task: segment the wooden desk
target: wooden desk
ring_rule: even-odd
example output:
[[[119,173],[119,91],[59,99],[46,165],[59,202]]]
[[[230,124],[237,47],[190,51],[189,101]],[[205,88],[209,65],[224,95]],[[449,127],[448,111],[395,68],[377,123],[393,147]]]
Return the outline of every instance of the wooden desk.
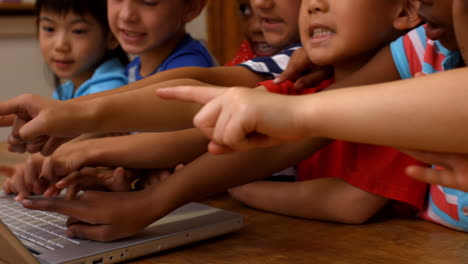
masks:
[[[277,215],[248,208],[224,195],[202,201],[203,203],[243,214],[245,218],[245,227],[241,230],[231,234],[181,247],[131,261],[125,262],[138,264],[195,263],[263,263],[275,264],[292,263],[297,264],[301,263],[386,264],[404,263],[445,264],[461,264],[468,263],[468,234],[451,230],[425,221],[410,219],[394,219],[382,220],[364,225],[344,225],[304,220]],[[10,162],[18,160],[18,156],[12,156],[0,150],[0,162]]]

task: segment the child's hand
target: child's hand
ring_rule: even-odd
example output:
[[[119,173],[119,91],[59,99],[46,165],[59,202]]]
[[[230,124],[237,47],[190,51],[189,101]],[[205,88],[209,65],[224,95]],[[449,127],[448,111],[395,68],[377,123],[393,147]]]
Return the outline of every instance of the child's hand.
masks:
[[[313,87],[325,79],[330,77],[333,73],[333,69],[330,67],[319,67],[313,64],[310,60],[304,48],[298,48],[292,55],[288,63],[287,67],[274,81],[275,84],[280,84],[287,80],[295,81],[295,88],[300,89],[307,87]]]
[[[26,163],[10,166],[1,166],[2,172],[8,177],[3,186],[5,193],[10,194],[17,194],[16,200],[21,200],[27,198],[31,194],[45,194],[47,189],[49,189],[48,194],[51,195],[58,194],[58,190],[54,187],[50,187],[50,183],[39,177],[43,160],[42,156],[38,154],[30,156]]]
[[[128,237],[135,234],[163,215],[168,213],[163,210],[161,206],[153,206],[159,203],[153,200],[152,193],[152,189],[135,192],[108,192],[86,191],[74,200],[68,200],[64,198],[51,198],[28,200],[27,199],[22,201],[23,206],[30,209],[55,212],[69,216],[67,235],[71,237],[94,240],[102,242],[108,242],[122,238]]]
[[[459,49],[466,64],[468,60],[468,0],[453,0],[453,6],[452,10],[454,26],[455,33]]]
[[[4,116],[3,118],[8,120],[7,116],[12,114],[16,115],[11,134],[8,139],[11,151],[19,152],[23,152],[27,151],[31,153],[40,152],[46,155],[52,153],[54,149],[64,142],[64,138],[68,139],[77,136],[77,127],[67,124],[70,119],[71,113],[80,113],[73,107],[74,105],[34,95],[23,95],[0,103],[0,115]]]
[[[102,164],[94,164],[92,160],[95,160],[93,155],[99,147],[93,143],[95,140],[82,140],[84,141],[70,142],[61,146],[50,156],[44,160],[44,164],[42,168],[41,175],[50,181],[57,181],[70,174],[81,169],[82,168],[88,166],[97,166]]]
[[[302,96],[284,96],[252,89],[236,88],[226,89],[202,87],[184,86],[157,90],[157,94],[163,98],[197,102],[202,104],[206,104],[194,118],[194,123],[211,141],[208,147],[209,151],[215,154],[227,153],[233,150],[245,150],[257,147],[266,147],[280,144],[284,142],[298,140],[304,137],[306,132],[301,117],[301,105],[307,105]]]
[[[126,170],[120,167],[115,169],[104,167],[90,168],[92,167],[86,167],[82,169],[74,172],[64,178],[55,184],[55,188],[62,189],[67,188],[66,198],[70,200],[75,199],[79,191],[84,190],[93,190],[117,192],[126,192],[131,190],[131,184],[137,176],[136,172],[132,170]]]
[[[411,166],[406,169],[406,173],[413,178],[430,184],[434,184],[461,190],[467,192],[468,190],[468,154],[446,153],[433,152],[410,150],[402,150],[402,152],[424,162],[443,168],[444,169],[437,169],[420,166]]]

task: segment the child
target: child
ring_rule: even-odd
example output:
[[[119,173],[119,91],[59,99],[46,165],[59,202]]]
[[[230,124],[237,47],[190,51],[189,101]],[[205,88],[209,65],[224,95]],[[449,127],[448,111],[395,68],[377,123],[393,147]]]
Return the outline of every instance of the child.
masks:
[[[212,67],[214,64],[211,56],[204,46],[198,41],[193,39],[185,30],[185,24],[197,17],[206,5],[206,0],[141,1],[137,0],[125,0],[121,1],[108,1],[108,12],[110,27],[122,47],[126,52],[137,56],[127,67],[129,82],[135,82],[158,72],[185,66],[191,66]]]
[[[250,142],[255,144],[256,140],[246,140],[245,135],[255,131],[268,135],[279,135],[281,126],[287,132],[271,141],[262,136],[257,143],[269,145],[280,140],[298,139],[308,134],[315,136],[327,136],[365,142],[438,151],[466,152],[468,148],[466,144],[466,133],[462,124],[466,123],[465,90],[460,84],[466,81],[466,68],[462,69],[399,83],[378,85],[373,86],[326,93],[309,98],[288,99],[298,108],[311,109],[306,112],[301,111],[287,112],[282,107],[277,113],[291,113],[293,117],[305,113],[310,117],[308,123],[299,125],[289,121],[280,125],[276,118],[274,126],[262,124],[268,119],[261,118],[254,122],[258,127],[230,124],[231,127],[243,127],[243,132],[229,130],[230,135],[215,138],[220,144],[227,143],[233,146],[239,143],[238,147]],[[428,74],[463,66],[458,47],[466,47],[466,24],[468,20],[468,10],[466,2],[458,0],[448,1],[421,1],[420,15],[427,23],[392,44],[391,50],[395,64],[379,74],[391,78],[397,68],[402,78],[407,78],[421,73]],[[440,186],[432,185],[428,207],[422,214],[423,218],[459,230],[468,230],[466,218],[465,192]],[[467,190],[466,177],[459,174],[466,171],[467,156],[447,153],[408,152],[419,158],[446,167],[447,171],[411,167],[408,172],[417,178],[451,187]],[[388,64],[390,49],[386,49],[375,59],[382,64]],[[204,112],[199,120],[200,124],[212,126],[214,120],[203,120],[203,115],[209,118],[209,112]],[[213,133],[213,128],[208,128],[211,136],[219,135],[224,129],[225,120]],[[220,111],[214,104],[222,102],[222,98],[218,98],[209,107],[213,110]],[[271,96],[268,107],[263,110],[270,115],[272,110],[270,106],[271,100],[278,101]],[[376,63],[371,63],[362,71],[375,69]],[[315,113],[320,113],[320,119],[327,120],[320,123]],[[243,124],[251,124],[252,120],[244,119]],[[428,122],[438,125],[428,129]],[[237,98],[246,91],[237,91]],[[224,138],[234,138],[236,141],[228,141]],[[458,80],[457,84],[446,80]],[[243,117],[250,119],[255,117],[250,115]],[[231,105],[231,110],[235,112],[236,107]],[[254,99],[252,103],[263,104]],[[427,107],[427,102],[431,102],[431,107]],[[242,120],[232,116],[232,120]],[[223,111],[221,116],[230,113]],[[188,91],[195,97],[194,91]],[[376,99],[385,94],[385,98]],[[299,130],[290,130],[297,126]],[[209,95],[204,94],[205,101]]]
[[[111,33],[107,22],[106,1],[99,1],[91,3],[91,1],[70,1],[38,0],[36,4],[36,15],[38,23],[39,43],[42,54],[47,64],[54,74],[57,88],[54,93],[54,99],[66,100],[85,95],[117,88],[127,84],[127,80],[124,74],[124,67],[128,62],[128,58]]]
[[[150,166],[163,168],[172,167],[180,163],[186,163],[205,152],[206,140],[202,137],[198,131],[188,131],[186,132],[165,133],[156,135],[146,134],[135,135],[130,137],[120,137],[86,141],[63,148],[55,155],[57,163],[61,165],[62,156],[66,161],[67,167],[66,171],[74,171],[85,164],[92,165],[121,166],[135,168],[147,168],[144,162],[152,161]],[[298,12],[298,5],[299,1],[294,2],[288,1],[278,1],[279,4],[271,5],[265,12],[277,11],[276,5],[282,7],[283,14],[289,17],[294,17]],[[287,40],[292,39],[293,32],[297,32],[297,25],[288,20],[287,26],[283,27],[280,33],[288,36]],[[259,18],[252,14],[249,18],[250,31],[254,33],[255,43],[262,39],[256,28],[258,23],[254,20]],[[160,121],[164,119],[159,119],[160,124],[166,124],[170,119],[174,119],[175,115],[169,116],[165,113],[170,110],[165,105],[157,104],[163,110],[161,114],[167,118],[169,118],[165,123]],[[129,157],[120,153],[127,153],[133,149],[141,151],[142,147],[149,151],[142,151],[141,155]],[[190,151],[185,148],[182,154],[178,146],[182,146],[189,143],[191,146]],[[266,34],[267,37],[276,36],[278,32]],[[263,63],[269,59],[268,58],[258,59],[259,63]],[[283,43],[286,42],[276,37],[276,43]],[[164,147],[175,143],[174,142],[178,142],[176,146],[172,147]],[[117,100],[113,100],[111,105],[118,104]],[[129,96],[124,96],[125,101]],[[191,116],[187,120],[191,122]],[[72,116],[67,116],[68,120]],[[159,159],[159,163],[154,162]],[[153,115],[156,120],[157,116]]]
[[[85,95],[117,88],[127,84],[127,79],[124,70],[128,60],[126,53],[120,47],[110,31],[107,20],[106,5],[106,0],[94,1],[80,1],[68,0],[64,1],[52,0],[38,0],[36,4],[36,15],[38,23],[38,35],[40,49],[45,61],[54,75],[56,87],[53,97],[59,100],[67,100]],[[11,178],[6,181],[4,187],[8,190],[11,182],[15,181],[19,186],[29,185],[39,193],[45,187],[37,181],[32,181],[31,177],[27,177],[25,182]],[[23,174],[25,164],[19,164],[13,168],[8,169],[11,174]],[[41,157],[32,157],[31,165]]]
[[[273,172],[281,166],[292,164],[292,160],[298,160],[314,151],[312,144],[300,144],[284,147],[281,151],[275,150],[260,150],[254,153],[224,157],[213,157],[207,154],[187,165],[181,172],[177,172],[154,188],[151,194],[144,191],[145,195],[151,195],[153,202],[160,194],[168,200],[171,208],[174,204],[184,203],[188,199],[192,199],[205,191],[209,193],[227,187],[235,185],[247,180],[258,179]],[[353,223],[365,221],[385,204],[386,199],[372,195],[360,189],[347,185],[344,181],[323,179],[315,181],[315,191],[311,191],[313,198],[309,197],[308,201],[315,201],[320,199],[324,203],[308,203],[308,217],[329,220]],[[382,45],[400,32],[393,29],[393,20],[404,21],[408,18],[400,14],[407,14],[396,7],[400,4],[406,7],[407,2],[398,4],[392,3],[384,7],[395,7],[394,15],[390,16],[379,26],[388,28],[388,34],[378,34],[382,37],[376,41],[374,45]],[[48,205],[50,210],[59,210],[65,203],[60,202],[53,206],[46,201],[41,201],[35,205]],[[168,209],[167,204],[162,207],[150,207],[157,211],[149,212],[150,218],[158,215]],[[397,24],[405,29],[415,25],[410,22]],[[83,202],[96,197],[94,193],[83,198]],[[37,208],[31,201],[24,201],[26,206]],[[73,235],[80,236],[79,226],[73,230]],[[380,3],[370,3],[357,3],[367,7]],[[113,195],[105,194],[103,202]],[[339,197],[353,197],[350,199],[336,199]],[[359,24],[355,29],[363,30]],[[359,203],[359,211],[354,210]],[[333,52],[332,57],[340,52]],[[189,190],[196,185],[196,190]],[[362,34],[370,34],[366,30]],[[319,190],[329,190],[334,189],[328,192]],[[340,71],[339,78],[343,78]],[[365,51],[352,51],[356,53]],[[137,207],[131,210],[139,210]],[[109,239],[115,239],[111,235]],[[132,195],[129,200],[136,196]]]
[[[423,208],[425,185],[408,179],[404,174],[404,168],[415,162],[396,151],[397,150],[367,145],[337,141],[332,143],[298,165],[299,180],[306,182],[283,183],[259,182],[236,188],[230,191],[233,196],[249,205],[262,209],[295,216],[315,218],[316,213],[311,213],[315,203],[309,203],[310,207],[307,206],[311,190],[319,191],[318,185],[323,192],[334,192],[337,200],[360,196],[353,188],[359,188],[375,195],[410,204],[415,208]],[[401,32],[395,29],[405,30],[400,25],[417,25],[417,19],[412,21],[398,20],[396,14],[402,11],[395,7],[403,3],[394,3],[382,9],[382,13],[362,14],[354,10],[371,10],[373,5],[384,5],[380,3],[354,2],[349,6],[337,5],[336,1],[303,1],[301,16],[301,35],[305,49],[313,62],[320,65],[332,64],[335,71],[335,79],[339,82],[366,64],[376,51],[387,44]],[[264,84],[270,91],[289,94],[313,93],[328,86],[326,82],[312,89],[294,90],[284,86],[277,87],[270,82]],[[333,220],[351,223],[362,223],[375,214],[377,208],[385,204],[386,200],[376,200],[374,209],[362,210],[355,219],[349,220],[338,218]],[[219,130],[212,135],[213,138],[230,136]],[[378,16],[386,17],[390,18],[386,22],[384,18],[377,19]],[[351,11],[356,17],[346,13]],[[328,182],[327,186],[318,182]],[[313,27],[308,25],[321,25]],[[374,21],[370,27],[370,21]],[[400,209],[401,204],[397,204]]]
[[[280,52],[282,48],[275,47],[270,44],[266,42],[262,29],[261,24],[261,18],[253,10],[249,0],[239,0],[237,1],[239,8],[240,13],[242,28],[244,33],[245,39],[241,44],[234,58],[225,65],[228,66],[233,66],[244,62],[252,59],[256,57],[270,57]]]

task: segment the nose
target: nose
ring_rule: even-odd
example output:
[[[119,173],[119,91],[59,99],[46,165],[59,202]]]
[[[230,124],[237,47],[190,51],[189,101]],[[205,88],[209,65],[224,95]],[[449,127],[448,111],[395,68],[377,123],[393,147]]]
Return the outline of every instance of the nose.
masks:
[[[55,50],[58,52],[64,53],[65,52],[69,52],[71,49],[70,40],[69,42],[68,34],[65,32],[58,32],[58,33],[55,40],[54,45]]]
[[[136,8],[132,0],[126,0],[121,4],[119,12],[119,17],[122,21],[129,22],[136,21],[138,17],[137,13],[135,9]]]
[[[262,26],[261,22],[262,22],[261,18],[257,15],[254,13],[248,20],[247,25],[247,29],[250,35],[252,36],[259,35],[263,35]]]
[[[326,2],[326,0],[302,0],[305,2],[302,4],[305,4],[308,12],[310,14],[321,12],[327,12],[328,10],[328,6]]]
[[[263,9],[271,9],[274,5],[274,0],[251,0],[251,4],[254,8]]]

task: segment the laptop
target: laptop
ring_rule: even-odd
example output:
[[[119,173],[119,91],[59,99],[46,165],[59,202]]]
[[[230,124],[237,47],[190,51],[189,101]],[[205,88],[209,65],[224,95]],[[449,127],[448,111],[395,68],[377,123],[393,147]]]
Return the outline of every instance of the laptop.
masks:
[[[243,217],[239,214],[196,203],[191,203],[181,207],[163,218],[157,221],[135,236],[127,239],[106,243],[68,238],[65,234],[66,216],[54,213],[30,210],[23,208],[21,204],[15,202],[13,196],[0,195],[0,264],[35,264],[39,263],[56,264],[60,263],[83,264],[115,263],[146,255],[190,243],[232,232],[239,229],[243,226]]]

